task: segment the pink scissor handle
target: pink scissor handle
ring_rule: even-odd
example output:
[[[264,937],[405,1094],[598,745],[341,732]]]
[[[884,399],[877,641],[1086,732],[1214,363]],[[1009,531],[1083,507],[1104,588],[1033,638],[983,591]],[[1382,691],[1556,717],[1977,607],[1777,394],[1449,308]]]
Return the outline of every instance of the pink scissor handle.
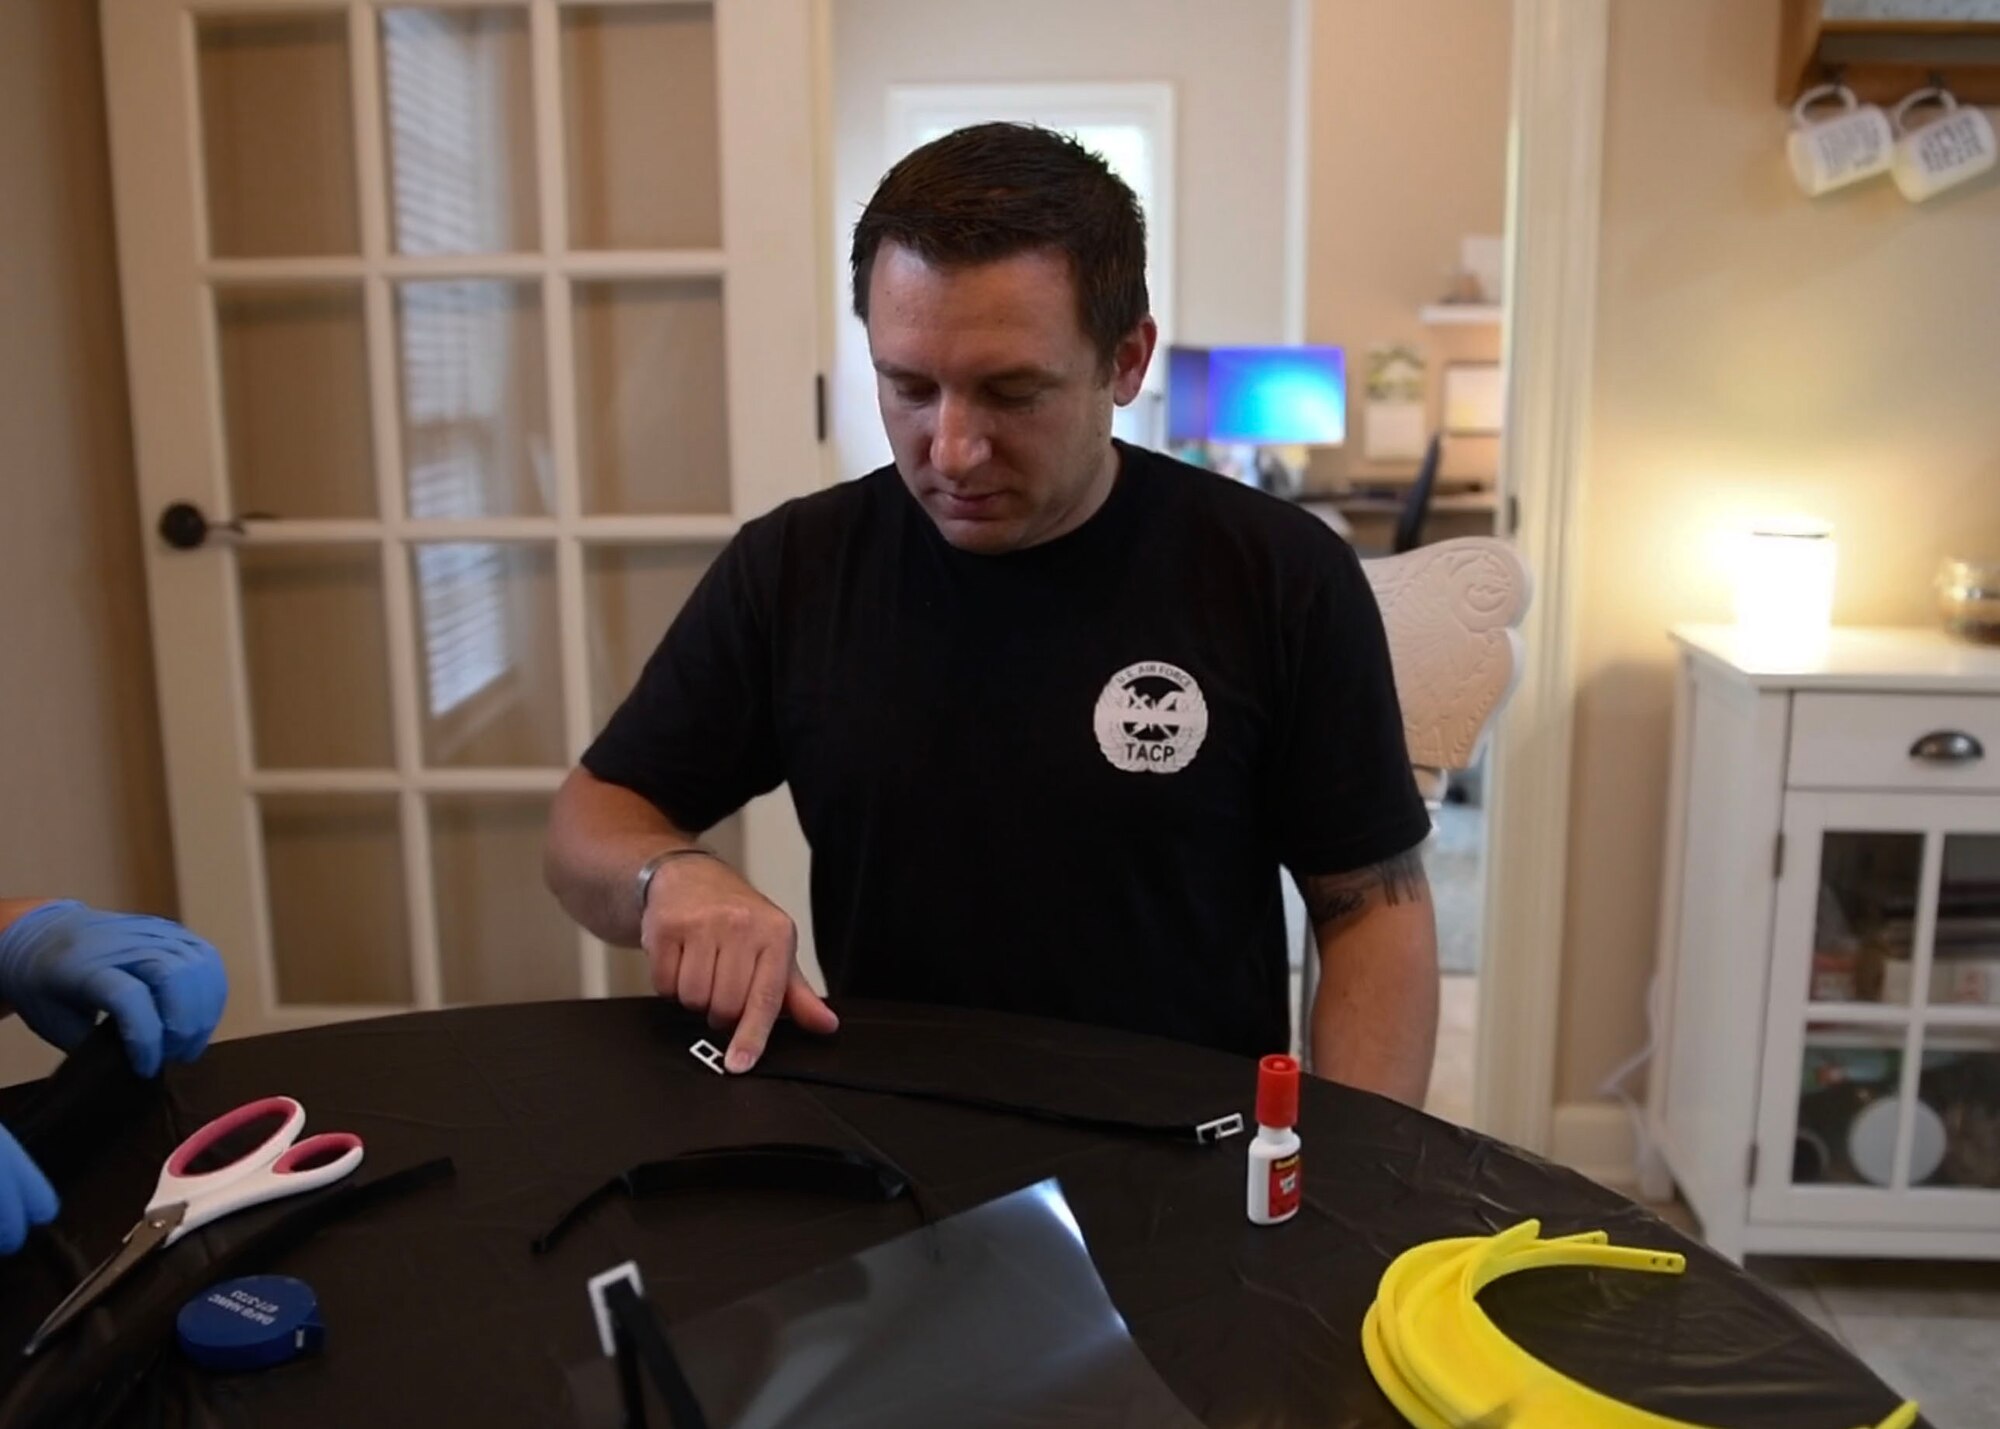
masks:
[[[275,1162],[296,1140],[305,1123],[306,1111],[298,1101],[286,1096],[273,1096],[249,1102],[208,1122],[181,1142],[165,1163],[148,1211],[177,1202],[190,1202],[217,1187],[225,1186]],[[267,1122],[270,1130],[253,1137],[254,1129]]]
[[[362,1161],[365,1149],[361,1137],[349,1132],[327,1132],[299,1140],[269,1164],[191,1198],[182,1222],[172,1231],[164,1244],[171,1245],[189,1232],[239,1210],[328,1185],[349,1175]]]

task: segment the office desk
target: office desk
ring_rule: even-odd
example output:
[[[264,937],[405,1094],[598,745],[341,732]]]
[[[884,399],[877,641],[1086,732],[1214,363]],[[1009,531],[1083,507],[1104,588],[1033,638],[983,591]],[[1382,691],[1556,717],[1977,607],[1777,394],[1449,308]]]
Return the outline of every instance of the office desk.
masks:
[[[1365,549],[1387,549],[1404,502],[1400,496],[1381,493],[1333,493],[1302,498],[1299,504],[1316,513],[1348,541]],[[1495,534],[1499,505],[1497,491],[1486,489],[1435,496],[1427,512],[1422,539],[1426,543],[1462,536]]]

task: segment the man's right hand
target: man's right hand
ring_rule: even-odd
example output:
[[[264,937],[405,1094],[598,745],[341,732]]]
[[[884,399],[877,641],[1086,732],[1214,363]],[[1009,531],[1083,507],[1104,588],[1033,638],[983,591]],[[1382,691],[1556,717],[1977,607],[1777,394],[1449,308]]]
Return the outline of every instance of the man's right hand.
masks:
[[[692,1010],[706,1012],[711,1028],[735,1027],[724,1062],[730,1072],[747,1072],[763,1054],[771,1029],[785,1011],[805,1030],[825,1035],[838,1029],[838,1017],[803,979],[796,962],[797,930],[793,920],[720,859],[687,856],[663,864],[653,878],[642,920],[641,943],[649,958],[655,990]]]

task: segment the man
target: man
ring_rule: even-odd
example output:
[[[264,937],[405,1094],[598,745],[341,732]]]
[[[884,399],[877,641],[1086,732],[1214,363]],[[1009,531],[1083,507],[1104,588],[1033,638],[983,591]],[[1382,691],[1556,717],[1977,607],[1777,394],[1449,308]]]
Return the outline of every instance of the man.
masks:
[[[1110,439],[1112,409],[1136,397],[1157,340],[1145,293],[1143,227],[1133,194],[1088,150],[1042,129],[991,123],[921,147],[890,170],[855,228],[854,309],[867,328],[894,465],[751,521],[720,556],[554,804],[547,855],[549,884],[573,916],[609,942],[645,947],[657,990],[733,1030],[727,1066],[753,1066],[780,1011],[822,1034],[838,1020],[797,973],[793,920],[693,840],[752,796],[788,782],[811,846],[814,930],[831,992],[980,1006],[1120,1026],[1257,1055],[1289,1044],[1280,862],[1301,878],[1325,969],[1313,1013],[1312,1048],[1320,1073],[1416,1104],[1426,1090],[1436,1018],[1435,926],[1416,846],[1430,828],[1407,763],[1379,613],[1352,552],[1314,518],[1263,494]]]
[[[147,1078],[158,1074],[163,1061],[190,1062],[201,1054],[220,1019],[228,992],[223,960],[210,944],[177,924],[155,917],[101,911],[72,900],[0,900],[0,1016],[16,1010],[30,1029],[66,1051],[83,1041],[101,1012],[114,1020],[135,1072]],[[52,1221],[58,1210],[57,1196],[44,1175],[5,1127],[0,1127],[0,1255],[19,1250],[30,1227]]]

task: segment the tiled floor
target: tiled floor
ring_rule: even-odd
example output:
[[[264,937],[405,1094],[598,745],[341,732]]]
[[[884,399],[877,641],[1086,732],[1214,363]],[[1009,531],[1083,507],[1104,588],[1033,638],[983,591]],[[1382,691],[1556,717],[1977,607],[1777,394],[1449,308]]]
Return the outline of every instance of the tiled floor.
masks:
[[[2000,1266],[1976,1263],[1864,1261],[1750,1257],[1746,1268],[1775,1289],[1806,1317],[1836,1337],[1897,1392],[1919,1401],[1926,1418],[1939,1429],[1987,1429],[2000,1424]]]
[[[1745,1267],[1813,1323],[1837,1339],[1897,1393],[1918,1401],[1926,1420],[1937,1429],[1993,1429],[2000,1424],[2000,1265],[1952,1262],[1909,1262],[1752,1256]],[[1700,1238],[1700,1228],[1683,1204],[1649,1207],[1686,1234]]]
[[[1477,976],[1447,975],[1441,979],[1440,1011],[1436,1054],[1425,1110],[1440,1118],[1463,1125],[1471,1119],[1478,989]]]

